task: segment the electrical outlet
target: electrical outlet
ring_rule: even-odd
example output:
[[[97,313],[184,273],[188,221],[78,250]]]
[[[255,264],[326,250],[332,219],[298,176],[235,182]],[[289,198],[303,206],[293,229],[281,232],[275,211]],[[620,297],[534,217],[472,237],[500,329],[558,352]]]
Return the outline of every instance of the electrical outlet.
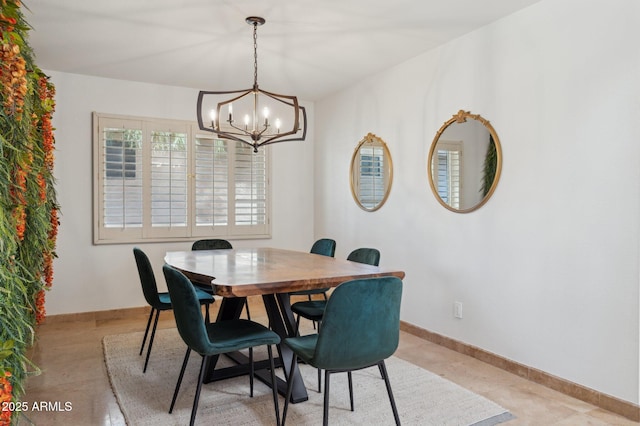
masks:
[[[463,317],[463,306],[462,302],[456,301],[454,303],[454,317],[460,319],[464,318]]]

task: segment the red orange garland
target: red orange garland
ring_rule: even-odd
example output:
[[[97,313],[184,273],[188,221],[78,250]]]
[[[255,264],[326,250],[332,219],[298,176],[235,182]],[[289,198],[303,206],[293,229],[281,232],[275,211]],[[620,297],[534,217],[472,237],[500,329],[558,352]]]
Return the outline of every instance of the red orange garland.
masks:
[[[54,159],[54,146],[55,142],[51,120],[55,105],[54,101],[55,91],[55,87],[49,83],[47,77],[42,76],[38,81],[39,89],[39,96],[42,102],[45,106],[46,112],[41,116],[42,139],[43,147],[45,155],[45,166],[49,171],[53,171]]]
[[[46,316],[45,301],[45,290],[40,290],[36,296],[36,324],[41,324],[44,320]]]
[[[53,132],[52,117],[55,107],[55,88],[32,61],[33,56],[26,37],[29,27],[19,9],[22,3],[18,0],[0,0],[0,113],[3,117],[3,136],[12,135],[6,139],[16,150],[5,150],[1,159],[10,165],[11,181],[8,185],[9,196],[6,217],[11,219],[14,232],[1,236],[18,242],[18,251],[35,276],[15,274],[22,288],[32,289],[36,324],[41,323],[45,317],[45,292],[53,285],[53,262],[59,222],[52,175],[55,159],[54,155],[55,143]],[[26,340],[20,339],[9,355],[0,359],[0,404],[5,408],[20,396],[25,375],[24,366]],[[0,410],[0,426],[12,425],[12,410]],[[18,303],[23,315],[31,322],[33,313]],[[13,328],[6,335],[3,328],[0,341],[12,335]],[[42,241],[41,232],[43,227],[47,227],[46,241]],[[41,223],[42,215],[46,218],[49,211],[49,225]],[[4,321],[3,326],[13,327],[11,321]],[[0,264],[3,273],[6,265]],[[38,259],[38,252],[42,253],[42,258]],[[16,259],[16,253],[8,259]],[[11,300],[6,303],[17,303]]]
[[[54,254],[50,251],[44,251],[44,266],[43,268],[45,285],[47,289],[51,287],[53,282],[53,260]],[[36,323],[41,324],[44,320],[46,316],[45,301],[45,294],[44,290],[40,290],[36,297]],[[51,220],[51,228],[49,232],[48,239],[53,248],[54,247],[57,236],[59,222],[56,207],[51,210],[50,222]]]
[[[26,216],[27,218],[25,207],[24,205],[19,205],[13,209],[13,217],[16,224],[16,235],[19,241],[23,241],[26,228]]]
[[[16,235],[19,241],[23,241],[26,228],[26,221],[27,217],[26,212],[26,200],[24,195],[26,192],[26,186],[27,172],[23,166],[17,166],[14,175],[14,186],[10,192],[14,202],[16,205],[13,211],[12,215],[15,222],[16,230]]]
[[[54,99],[55,91],[54,86],[50,84],[47,78],[43,76],[38,81],[38,94],[46,112],[42,116],[40,121],[42,142],[44,153],[44,165],[47,170],[52,172],[54,164],[54,154],[55,142],[51,120],[55,105]],[[48,236],[48,246],[43,252],[44,262],[43,269],[45,285],[47,289],[51,287],[53,282],[53,249],[57,240],[58,218],[57,210],[54,206],[51,211],[50,216],[50,228]],[[46,316],[45,301],[45,295],[44,290],[40,290],[36,297],[36,323],[41,324],[44,320]],[[43,202],[46,200],[46,182],[40,174],[37,179],[40,186],[40,195]]]
[[[0,377],[0,404],[3,408],[10,402],[12,401],[12,394],[13,388],[9,380],[11,373],[5,370],[4,376]],[[6,426],[10,425],[12,412],[9,410],[0,410],[0,426]]]
[[[39,188],[39,196],[40,200],[42,203],[46,202],[47,194],[46,189],[47,191],[47,185],[45,180],[42,174],[40,172],[37,176],[37,180]]]
[[[28,91],[26,65],[25,59],[20,54],[20,46],[6,42],[2,44],[1,53],[2,65],[0,68],[0,79],[2,82],[2,89],[4,101],[3,104],[5,111],[8,116],[14,116],[17,121],[21,121],[24,103],[24,98]]]

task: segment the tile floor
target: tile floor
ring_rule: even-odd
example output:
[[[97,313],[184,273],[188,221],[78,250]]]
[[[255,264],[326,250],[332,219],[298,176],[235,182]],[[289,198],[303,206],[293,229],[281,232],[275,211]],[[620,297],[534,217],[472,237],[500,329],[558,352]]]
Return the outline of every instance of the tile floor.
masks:
[[[31,352],[32,361],[42,369],[42,374],[28,378],[26,386],[26,394],[23,399],[31,405],[35,402],[60,402],[63,410],[57,411],[29,411],[21,417],[19,425],[125,425],[124,419],[110,387],[103,358],[101,341],[103,336],[144,330],[147,314],[129,315],[119,319],[95,320],[80,319],[73,322],[60,322],[53,318],[39,327],[37,333],[38,339]],[[516,418],[505,425],[634,425],[638,424],[622,417],[516,376],[477,360],[403,332],[397,356],[438,374],[492,400],[509,410]],[[252,319],[262,322],[267,319],[259,299],[251,303]],[[166,312],[161,315],[159,328],[175,327],[172,316]],[[64,402],[71,402],[71,411],[64,411]]]

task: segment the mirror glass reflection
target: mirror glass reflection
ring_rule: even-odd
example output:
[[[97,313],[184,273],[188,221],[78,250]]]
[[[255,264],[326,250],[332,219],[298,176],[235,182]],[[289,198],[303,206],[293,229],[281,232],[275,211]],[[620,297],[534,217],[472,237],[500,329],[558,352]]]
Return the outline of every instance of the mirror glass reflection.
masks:
[[[359,142],[352,157],[350,171],[351,191],[355,201],[364,211],[374,211],[379,209],[385,202],[388,197],[391,188],[393,167],[390,153],[384,141],[373,134],[369,133]]]
[[[435,136],[429,153],[428,170],[429,180],[433,193],[441,204],[448,209],[456,212],[465,213],[474,211],[486,203],[494,191],[499,178],[501,167],[501,149],[497,135],[490,123],[479,115],[472,114],[461,110],[443,125]]]

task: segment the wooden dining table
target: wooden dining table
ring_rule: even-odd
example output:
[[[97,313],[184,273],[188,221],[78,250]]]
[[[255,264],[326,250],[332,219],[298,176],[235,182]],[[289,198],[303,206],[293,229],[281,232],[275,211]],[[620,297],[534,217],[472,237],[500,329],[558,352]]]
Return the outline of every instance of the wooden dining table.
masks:
[[[166,263],[185,274],[193,283],[212,287],[214,294],[223,297],[217,319],[219,321],[239,318],[247,296],[262,296],[270,328],[280,335],[282,339],[296,335],[296,324],[291,308],[289,292],[332,287],[353,279],[393,276],[403,279],[405,275],[403,271],[391,268],[379,267],[311,253],[273,248],[240,248],[232,249],[181,251],[167,252],[164,259]],[[248,358],[241,353],[226,354],[238,364],[233,367],[215,369],[218,358],[213,356],[206,372],[207,382],[215,381],[248,373]],[[293,354],[286,345],[278,345],[279,360],[278,365],[285,369],[285,377],[293,380],[292,403],[302,402],[309,398],[298,369],[293,377],[289,371]],[[262,381],[272,386],[270,376],[267,372],[268,360],[255,361],[256,376]],[[278,378],[278,390],[283,396],[286,392],[286,382]]]

